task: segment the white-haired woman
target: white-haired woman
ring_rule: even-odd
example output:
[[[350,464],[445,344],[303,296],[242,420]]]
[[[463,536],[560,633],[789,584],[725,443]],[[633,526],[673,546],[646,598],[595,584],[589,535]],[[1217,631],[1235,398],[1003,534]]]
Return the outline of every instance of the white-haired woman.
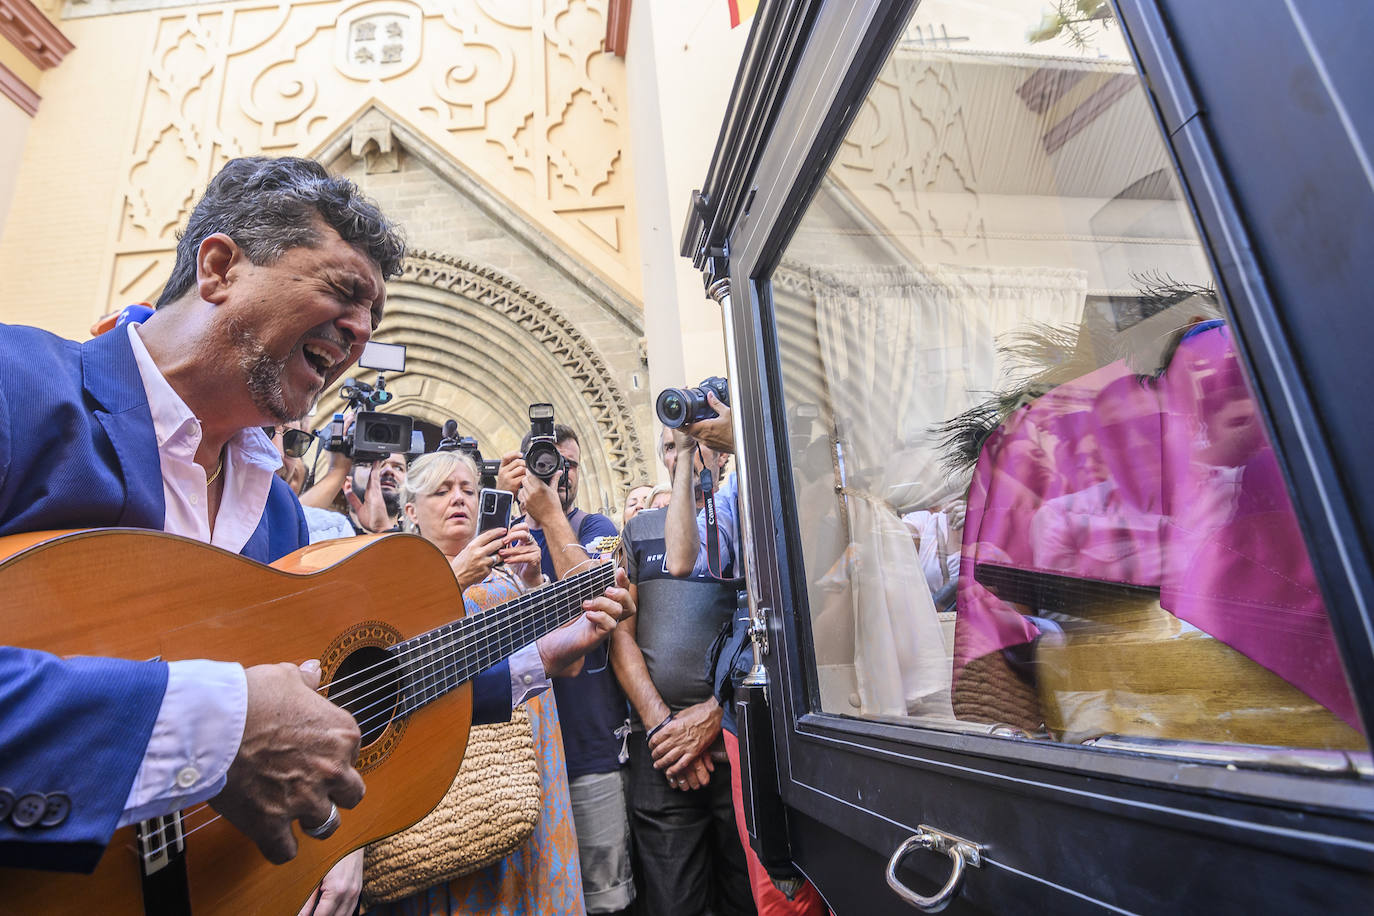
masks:
[[[509,529],[494,529],[477,535],[480,475],[473,460],[462,452],[438,452],[421,456],[410,465],[402,492],[403,528],[421,535],[440,549],[449,560],[460,586],[465,590],[492,577],[494,569],[498,578],[515,580],[527,587],[541,585],[540,550],[523,522]]]
[[[443,916],[460,913],[543,914],[584,913],[580,873],[557,709],[553,692],[547,691],[524,704],[529,711],[541,781],[542,811],[533,835],[510,855],[487,867],[392,904],[373,907],[368,913]],[[501,604],[541,583],[540,552],[524,524],[477,534],[480,476],[471,458],[456,451],[424,455],[411,464],[402,493],[403,525],[434,543],[448,558],[463,591],[468,614]]]

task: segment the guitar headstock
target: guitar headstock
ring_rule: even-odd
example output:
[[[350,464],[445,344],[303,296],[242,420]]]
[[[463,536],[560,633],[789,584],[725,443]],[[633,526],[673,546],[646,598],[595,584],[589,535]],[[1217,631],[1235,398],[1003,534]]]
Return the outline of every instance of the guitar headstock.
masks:
[[[590,553],[604,559],[613,558],[621,543],[621,535],[603,536],[596,539],[588,548]]]

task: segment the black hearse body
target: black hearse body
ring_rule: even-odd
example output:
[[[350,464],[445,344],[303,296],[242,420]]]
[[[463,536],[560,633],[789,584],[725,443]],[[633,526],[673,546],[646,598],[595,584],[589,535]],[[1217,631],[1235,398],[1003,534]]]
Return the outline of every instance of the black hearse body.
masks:
[[[760,624],[762,670],[739,690],[749,838],[776,875],[804,874],[837,912],[1097,913],[1369,912],[1374,905],[1374,785],[1367,737],[1374,722],[1374,438],[1369,403],[1374,390],[1374,54],[1374,4],[1306,0],[777,0],[760,5],[708,174],[695,198],[681,246],[725,303],[751,610]]]

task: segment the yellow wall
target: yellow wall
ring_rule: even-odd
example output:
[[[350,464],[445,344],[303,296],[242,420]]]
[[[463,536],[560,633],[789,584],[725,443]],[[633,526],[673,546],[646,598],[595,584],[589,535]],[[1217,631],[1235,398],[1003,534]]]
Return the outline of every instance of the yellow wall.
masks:
[[[127,143],[139,68],[127,65],[129,58],[146,55],[148,42],[145,16],[127,16],[66,22],[63,30],[77,45],[60,66],[45,73],[40,90],[44,98],[31,124],[0,249],[0,321],[38,325],[68,336],[83,338],[95,317],[105,310],[99,282],[110,252],[113,203],[119,184],[122,149]]]
[[[170,268],[175,232],[206,180],[232,155],[317,155],[372,104],[379,104],[469,171],[616,291],[640,302],[640,278],[623,61],[600,52],[606,0],[476,0],[462,4],[400,0],[302,0],[291,4],[256,2],[214,4],[65,20],[61,27],[77,46],[60,67],[44,75],[40,111],[30,127],[13,201],[0,243],[0,320],[37,324],[79,338],[99,313],[155,294]]]
[[[40,76],[42,71],[7,40],[0,40],[0,63],[9,69],[32,89],[38,90]]]
[[[3,225],[12,197],[29,125],[30,116],[7,98],[0,98],[0,225]]]

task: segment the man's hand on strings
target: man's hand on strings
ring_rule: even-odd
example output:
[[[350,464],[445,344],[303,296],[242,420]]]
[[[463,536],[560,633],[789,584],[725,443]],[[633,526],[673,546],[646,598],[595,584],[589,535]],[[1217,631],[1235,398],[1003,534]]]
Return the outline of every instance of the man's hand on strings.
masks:
[[[574,676],[581,668],[583,656],[610,636],[618,623],[636,613],[635,603],[628,589],[628,581],[624,568],[617,568],[615,585],[608,587],[602,595],[583,601],[583,614],[568,624],[540,638],[536,643],[547,676]]]
[[[210,802],[215,809],[257,844],[265,857],[276,865],[290,860],[297,853],[297,841],[291,825],[298,820],[305,826],[322,825],[330,816],[333,805],[348,810],[359,804],[365,792],[363,780],[353,766],[360,744],[360,730],[350,713],[316,693],[321,679],[317,660],[298,666],[287,663],[246,668],[248,699],[243,736],[236,756],[227,771],[225,788]]]

